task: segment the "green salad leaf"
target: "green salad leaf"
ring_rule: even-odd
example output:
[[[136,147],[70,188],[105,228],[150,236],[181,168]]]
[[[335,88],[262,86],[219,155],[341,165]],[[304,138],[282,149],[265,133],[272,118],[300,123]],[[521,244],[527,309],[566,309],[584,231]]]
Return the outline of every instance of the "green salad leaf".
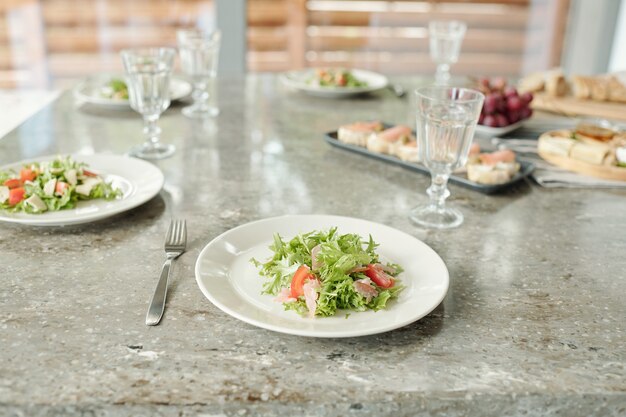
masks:
[[[358,234],[339,234],[336,227],[325,231],[314,231],[298,235],[287,241],[276,233],[270,248],[274,255],[264,263],[255,259],[251,260],[266,280],[263,285],[263,293],[276,296],[282,293],[284,299],[289,292],[294,275],[299,268],[304,265],[310,270],[310,280],[317,280],[317,295],[314,313],[307,307],[306,296],[288,296],[286,300],[282,300],[286,310],[293,310],[303,315],[331,316],[336,314],[338,310],[364,311],[369,309],[377,311],[386,307],[389,300],[397,297],[404,287],[396,277],[402,272],[402,268],[394,263],[382,265],[376,252],[377,244],[370,235],[366,242]],[[388,278],[391,285],[382,286],[370,279],[372,269]],[[356,288],[360,285],[372,287],[365,292]]]
[[[78,201],[98,199],[113,200],[122,196],[122,190],[115,188],[101,177],[88,170],[86,164],[74,160],[69,156],[57,158],[51,161],[31,163],[23,166],[20,174],[12,170],[0,171],[0,185],[7,193],[11,194],[17,190],[23,190],[23,194],[20,200],[16,202],[7,197],[3,198],[4,194],[0,192],[0,208],[9,212],[25,212],[31,214],[38,214],[48,211],[56,211],[74,208]],[[31,176],[27,180],[24,175]]]

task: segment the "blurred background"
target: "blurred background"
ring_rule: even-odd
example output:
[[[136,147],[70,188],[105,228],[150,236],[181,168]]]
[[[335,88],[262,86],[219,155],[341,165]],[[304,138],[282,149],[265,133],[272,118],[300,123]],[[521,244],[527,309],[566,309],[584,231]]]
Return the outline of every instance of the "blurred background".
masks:
[[[127,47],[175,45],[175,31],[182,27],[220,28],[224,33],[220,77],[250,72],[272,72],[320,66],[342,66],[369,69],[391,75],[433,74],[434,65],[429,59],[427,24],[432,19],[457,19],[465,21],[468,27],[459,62],[453,68],[454,75],[519,77],[530,72],[561,66],[569,73],[593,74],[626,69],[626,0],[457,0],[435,1],[325,0],[0,0],[0,89],[52,89],[68,87],[88,75],[99,72],[122,72],[119,50]]]

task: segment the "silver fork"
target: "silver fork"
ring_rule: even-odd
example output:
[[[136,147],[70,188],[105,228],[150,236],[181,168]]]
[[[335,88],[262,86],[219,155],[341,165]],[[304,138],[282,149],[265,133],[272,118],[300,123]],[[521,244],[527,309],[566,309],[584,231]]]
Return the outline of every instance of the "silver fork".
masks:
[[[161,275],[152,298],[150,304],[146,318],[146,325],[157,325],[160,321],[164,312],[168,282],[172,261],[182,254],[185,250],[186,246],[186,222],[183,220],[172,220],[167,233],[165,243],[165,252],[167,258],[162,269]]]

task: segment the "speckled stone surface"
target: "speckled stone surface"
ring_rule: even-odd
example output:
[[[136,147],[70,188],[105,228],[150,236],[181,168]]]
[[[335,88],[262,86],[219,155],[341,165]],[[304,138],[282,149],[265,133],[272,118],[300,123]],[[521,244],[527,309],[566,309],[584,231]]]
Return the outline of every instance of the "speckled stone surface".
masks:
[[[351,120],[372,119],[407,123],[410,119],[409,103],[386,92],[358,100],[326,100],[287,92],[273,76],[251,76],[246,79],[222,80],[219,87],[220,115],[213,121],[201,122],[185,119],[175,105],[162,117],[163,140],[179,147],[174,157],[157,163],[166,175],[166,185],[160,195],[139,208],[93,224],[62,228],[36,228],[0,223],[0,415],[17,416],[383,416],[626,416],[625,326],[626,316],[626,191],[545,189],[527,181],[504,193],[490,197],[452,184],[449,202],[464,211],[466,223],[452,231],[428,231],[414,227],[407,219],[408,209],[426,200],[428,177],[333,148],[324,142],[323,133]],[[215,308],[200,292],[194,278],[194,263],[202,247],[216,235],[248,221],[288,213],[323,213],[353,216],[391,225],[422,239],[442,256],[450,270],[451,286],[445,300],[433,313],[411,325],[385,334],[351,339],[311,339],[274,333],[245,324]],[[141,141],[141,123],[136,113],[77,106],[69,92],[0,141],[0,164],[56,153],[124,152]],[[145,327],[144,316],[163,261],[163,239],[171,214],[185,217],[189,225],[189,251],[176,261],[164,319],[158,327]]]

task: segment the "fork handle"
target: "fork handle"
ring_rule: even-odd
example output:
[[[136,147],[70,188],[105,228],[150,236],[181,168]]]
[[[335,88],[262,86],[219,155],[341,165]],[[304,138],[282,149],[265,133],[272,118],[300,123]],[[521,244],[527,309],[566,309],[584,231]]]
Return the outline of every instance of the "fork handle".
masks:
[[[157,325],[160,321],[164,312],[170,269],[173,258],[168,258],[165,262],[162,269],[160,277],[151,300],[147,315],[146,316],[146,325],[152,326]]]

